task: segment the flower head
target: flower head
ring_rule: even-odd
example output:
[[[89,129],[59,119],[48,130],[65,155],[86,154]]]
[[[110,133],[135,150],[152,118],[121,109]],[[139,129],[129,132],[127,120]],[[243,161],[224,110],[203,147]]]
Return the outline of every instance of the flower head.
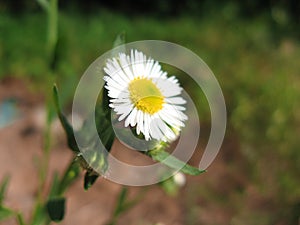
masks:
[[[136,127],[136,131],[138,135],[142,133],[146,140],[154,139],[158,140],[169,141],[174,140],[177,136],[187,117],[183,112],[186,108],[182,105],[187,102],[180,96],[182,89],[174,76],[168,77],[166,72],[162,71],[161,67],[158,62],[146,57],[142,52],[131,50],[131,55],[120,53],[118,58],[113,58],[108,60],[104,69],[107,75],[103,78],[106,82],[105,88],[108,90],[108,95],[110,98],[110,106],[119,116],[118,121],[125,120],[125,127]]]

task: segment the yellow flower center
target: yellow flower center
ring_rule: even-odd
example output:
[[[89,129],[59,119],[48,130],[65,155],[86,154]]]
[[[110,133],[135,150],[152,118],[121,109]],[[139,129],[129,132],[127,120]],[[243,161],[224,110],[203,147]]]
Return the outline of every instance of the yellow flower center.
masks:
[[[160,91],[157,87],[150,79],[142,78],[136,78],[129,83],[129,86],[130,98],[136,108],[144,112],[149,114],[153,114],[157,112],[162,109],[164,101],[164,98]]]

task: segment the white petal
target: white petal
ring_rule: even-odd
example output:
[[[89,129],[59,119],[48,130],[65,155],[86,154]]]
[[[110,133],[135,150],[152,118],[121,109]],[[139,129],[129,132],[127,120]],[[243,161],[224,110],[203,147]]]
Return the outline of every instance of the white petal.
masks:
[[[165,104],[164,109],[165,107],[165,109],[168,113],[169,114],[175,117],[176,118],[178,118],[183,121],[183,120],[187,120],[187,116],[183,113],[180,111],[178,111],[174,110],[174,107],[168,104]]]
[[[163,110],[161,110],[158,114],[162,120],[163,120],[168,124],[173,127],[183,127],[184,125],[184,123],[180,120],[179,120],[168,114],[168,112],[166,112]]]
[[[140,111],[139,119],[138,117],[138,122],[140,126],[140,130],[144,135],[144,129],[145,131],[144,124],[144,111],[143,113],[140,109],[139,111]]]
[[[150,132],[149,134],[150,130],[150,122],[151,122],[149,114],[144,113],[144,130],[143,134],[144,134],[146,140],[149,140],[150,138]]]
[[[125,122],[125,127],[128,127],[129,124],[131,124],[131,120],[134,120],[131,118],[136,117],[137,110],[135,109],[137,108],[133,108],[133,109],[126,119]]]
[[[140,122],[142,118],[142,114],[141,116],[142,112],[143,111],[138,110],[137,113],[136,120],[137,122],[136,131],[139,136],[141,130],[142,124],[141,122],[140,124]]]
[[[133,128],[136,124],[137,122],[137,110],[138,109],[134,108],[130,115],[131,115],[130,124]]]
[[[156,140],[161,140],[164,136],[164,135],[159,127],[159,123],[160,119],[155,115],[152,116],[153,118],[150,125],[152,129],[153,133],[152,134],[153,138],[158,139]]]
[[[164,135],[165,137],[166,135],[167,139],[172,140],[177,137],[175,136],[174,132],[160,119],[157,119],[157,123],[159,128]]]
[[[172,97],[170,98],[165,98],[165,102],[173,104],[185,104],[186,103],[186,99],[185,101],[182,97]]]
[[[116,108],[117,112],[117,114],[121,114],[119,118],[117,119],[120,121],[122,120],[132,111],[133,107],[131,106],[127,107],[119,108]]]

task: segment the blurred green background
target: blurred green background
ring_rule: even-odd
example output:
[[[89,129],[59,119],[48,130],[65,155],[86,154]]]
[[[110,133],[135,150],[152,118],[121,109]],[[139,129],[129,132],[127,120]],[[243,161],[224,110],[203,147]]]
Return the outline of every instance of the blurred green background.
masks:
[[[246,193],[244,186],[231,188],[223,193],[211,191],[209,194],[205,186],[194,183],[190,190],[213,204],[219,204],[234,211],[237,218],[232,224],[298,224],[300,213],[300,156],[299,145],[300,123],[300,108],[298,103],[300,98],[300,2],[296,0],[264,1],[255,0],[239,1],[235,0],[227,1],[202,1],[192,0],[184,1],[160,0],[98,1],[94,0],[82,1],[59,1],[58,40],[54,55],[50,59],[47,55],[47,15],[41,8],[37,2],[32,0],[8,1],[0,0],[0,79],[11,76],[30,81],[33,89],[39,91],[51,90],[53,81],[60,83],[62,97],[65,103],[69,103],[79,78],[91,62],[104,52],[110,49],[115,38],[121,32],[126,32],[126,42],[148,39],[158,39],[177,43],[190,49],[199,55],[209,66],[215,74],[224,92],[228,113],[228,125],[223,154],[229,169],[232,173],[243,171],[247,186],[253,187],[263,198],[263,206],[255,206],[241,200]],[[193,209],[188,214],[187,224],[199,224],[193,219]],[[210,124],[207,109],[203,109],[204,116],[200,122]],[[197,203],[192,201],[185,204],[192,208],[197,207]],[[196,96],[202,93],[192,93]]]

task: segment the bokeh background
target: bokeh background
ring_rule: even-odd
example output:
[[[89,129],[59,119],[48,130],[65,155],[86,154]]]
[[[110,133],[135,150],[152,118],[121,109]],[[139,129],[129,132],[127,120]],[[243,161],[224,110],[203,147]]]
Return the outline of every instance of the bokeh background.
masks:
[[[300,119],[300,25],[300,2],[296,0],[262,1],[257,0],[239,1],[155,0],[103,1],[58,1],[57,43],[51,51],[51,26],[47,14],[37,1],[30,0],[8,1],[0,0],[0,119],[1,179],[6,174],[12,175],[5,202],[10,206],[24,212],[29,221],[37,185],[35,157],[42,154],[46,119],[45,110],[50,103],[53,82],[58,84],[63,105],[67,113],[70,108],[72,97],[78,81],[88,65],[104,52],[110,50],[117,35],[123,32],[127,42],[148,39],[158,39],[177,43],[191,49],[206,62],[215,74],[224,92],[228,115],[228,126],[222,150],[206,174],[195,177],[187,177],[187,182],[177,196],[169,196],[157,186],[146,187],[148,191],[134,207],[123,214],[117,224],[186,224],[190,225],[207,224],[251,224],[260,225],[274,224],[279,225],[300,224],[300,153],[299,149]],[[87,193],[82,190],[82,178],[66,193],[69,198],[66,219],[62,224],[105,224],[113,210],[115,199],[121,186],[100,179]],[[51,146],[50,174],[55,170],[61,171],[72,155],[67,148],[64,135],[58,124],[54,124]],[[189,162],[196,166],[201,156],[201,150],[205,145],[205,134],[209,134],[210,120],[208,108],[199,106],[204,138],[200,138],[199,151]],[[132,198],[144,192],[144,188],[130,187],[129,192]],[[203,98],[201,91],[190,87],[191,94],[195,97]],[[16,224],[13,219],[2,224]]]

